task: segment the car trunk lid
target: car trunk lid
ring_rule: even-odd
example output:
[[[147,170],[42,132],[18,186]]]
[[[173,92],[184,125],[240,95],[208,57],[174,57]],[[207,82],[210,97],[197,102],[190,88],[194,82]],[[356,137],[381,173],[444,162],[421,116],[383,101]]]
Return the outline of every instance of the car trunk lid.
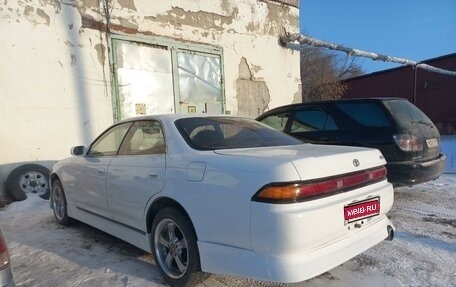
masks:
[[[263,158],[273,158],[277,160],[289,161],[294,165],[300,176],[300,180],[306,180],[330,177],[336,175],[352,173],[384,165],[385,161],[381,153],[375,149],[343,146],[325,145],[301,144],[303,145],[283,146],[269,147],[249,149],[239,149],[215,150],[217,154],[248,157]]]

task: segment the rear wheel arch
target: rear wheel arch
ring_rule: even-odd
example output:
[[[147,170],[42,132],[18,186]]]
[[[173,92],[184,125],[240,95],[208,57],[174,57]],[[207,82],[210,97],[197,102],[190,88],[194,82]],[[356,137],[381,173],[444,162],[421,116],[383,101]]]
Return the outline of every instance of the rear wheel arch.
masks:
[[[154,219],[158,212],[164,208],[169,207],[174,208],[182,212],[190,221],[197,237],[196,231],[193,223],[191,218],[183,206],[175,200],[168,197],[163,197],[156,199],[151,205],[147,213],[146,220],[147,232],[151,234],[152,228],[152,224]]]
[[[159,271],[167,283],[172,286],[179,287],[193,287],[205,281],[209,274],[202,271],[201,267],[197,236],[193,224],[184,209],[178,203],[171,199],[167,198],[159,201],[155,208],[156,213],[152,220],[151,237],[151,244],[153,257]]]

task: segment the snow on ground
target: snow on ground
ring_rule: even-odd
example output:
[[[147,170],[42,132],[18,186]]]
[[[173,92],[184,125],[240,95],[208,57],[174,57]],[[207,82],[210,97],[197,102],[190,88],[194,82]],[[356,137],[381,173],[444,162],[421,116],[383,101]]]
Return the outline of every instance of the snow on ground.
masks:
[[[445,169],[445,172],[450,173],[456,173],[456,135],[449,135],[451,136],[446,135],[441,137],[441,149],[444,154],[446,154],[447,158]]]
[[[332,270],[306,282],[284,285],[226,276],[213,275],[199,287],[242,286],[304,286],[308,287],[329,286],[456,286],[456,197],[456,174],[444,174],[441,178],[435,181],[409,188],[399,188],[395,190],[395,204],[389,215],[397,229],[396,238],[392,241],[385,241],[351,260]],[[15,278],[18,286],[114,286],[136,286],[141,287],[165,286],[151,255],[133,246],[82,223],[77,223],[68,227],[59,226],[55,221],[48,202],[38,197],[29,197],[26,201],[12,203],[0,211],[0,222],[9,244]]]

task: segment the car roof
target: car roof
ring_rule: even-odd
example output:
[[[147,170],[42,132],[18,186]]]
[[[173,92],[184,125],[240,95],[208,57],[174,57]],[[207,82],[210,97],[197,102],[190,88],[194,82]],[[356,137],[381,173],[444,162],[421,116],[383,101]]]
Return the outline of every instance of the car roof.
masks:
[[[259,116],[260,117],[271,112],[284,109],[293,109],[301,107],[313,106],[318,105],[330,105],[335,103],[346,102],[381,102],[393,100],[403,100],[408,101],[408,100],[404,98],[394,97],[375,97],[371,98],[355,98],[334,100],[314,101],[285,105],[274,108],[264,113],[263,115]]]
[[[233,117],[235,116],[223,114],[222,115],[218,114],[165,114],[158,114],[156,115],[150,115],[134,117],[124,119],[116,123],[130,122],[131,121],[152,120],[159,120],[172,121],[183,118],[190,118],[199,117],[197,118],[206,117]],[[237,118],[245,118],[243,117],[235,117]]]

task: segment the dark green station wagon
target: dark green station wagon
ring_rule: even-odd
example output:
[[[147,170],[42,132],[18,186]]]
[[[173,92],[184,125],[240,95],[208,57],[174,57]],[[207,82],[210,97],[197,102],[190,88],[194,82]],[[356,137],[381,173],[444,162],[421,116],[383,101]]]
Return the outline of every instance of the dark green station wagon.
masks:
[[[376,148],[381,151],[387,162],[388,180],[395,186],[409,186],[438,178],[444,170],[446,156],[440,152],[440,135],[437,129],[430,119],[419,109],[405,99],[399,98],[369,98],[367,99],[356,99],[312,102],[282,106],[271,110],[259,116],[257,120],[305,142],[319,144],[359,146]]]

